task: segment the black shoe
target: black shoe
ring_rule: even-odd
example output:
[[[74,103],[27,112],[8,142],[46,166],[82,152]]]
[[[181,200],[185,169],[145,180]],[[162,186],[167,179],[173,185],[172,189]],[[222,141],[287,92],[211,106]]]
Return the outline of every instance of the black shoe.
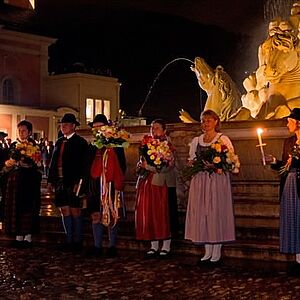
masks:
[[[288,275],[296,277],[300,277],[300,264],[296,262],[297,263],[294,263],[288,266],[288,267],[287,271]]]
[[[145,258],[146,259],[158,258],[159,254],[158,250],[152,249],[150,249],[147,253],[146,251]]]
[[[107,252],[107,256],[111,258],[113,258],[117,256],[117,248],[113,246],[111,247],[109,247]]]
[[[161,250],[159,253],[159,258],[164,259],[171,257],[170,256],[170,251],[165,250]]]
[[[71,252],[73,248],[72,246],[74,245],[71,243],[65,243],[67,242],[59,244],[56,246],[56,250],[64,252]]]
[[[18,249],[21,249],[25,247],[23,247],[24,241],[21,241],[13,240],[10,245],[10,247]]]
[[[32,248],[32,242],[30,242],[26,240],[25,240],[21,243],[23,244],[22,247],[25,248]]]
[[[220,267],[223,263],[223,261],[221,257],[218,261],[211,261],[210,259],[210,265],[213,267]]]
[[[89,248],[85,253],[85,256],[88,257],[102,257],[103,255],[103,248],[101,247],[99,248],[94,246],[94,247]]]
[[[82,242],[73,242],[72,245],[72,252],[77,253],[81,252],[83,248],[83,246]]]

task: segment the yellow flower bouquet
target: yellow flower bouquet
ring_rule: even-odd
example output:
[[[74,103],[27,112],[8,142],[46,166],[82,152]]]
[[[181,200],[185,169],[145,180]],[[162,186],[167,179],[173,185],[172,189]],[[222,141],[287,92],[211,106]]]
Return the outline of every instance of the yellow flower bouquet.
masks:
[[[182,177],[184,181],[188,181],[199,172],[219,173],[220,174],[226,172],[239,173],[240,163],[238,156],[230,149],[223,143],[221,139],[219,139],[214,143],[213,143],[206,149],[196,156],[192,163],[192,166],[185,167],[182,171]]]
[[[38,146],[33,143],[35,142],[27,141],[23,141],[25,142],[18,141],[11,150],[10,157],[16,161],[21,161],[25,163],[30,164],[34,163],[38,166],[41,162],[41,152]]]
[[[100,129],[93,129],[93,132],[95,139],[93,143],[96,147],[100,149],[104,147],[107,148],[123,147],[126,148],[129,146],[129,141],[130,135],[126,130],[118,128],[117,126],[109,125],[105,125],[100,127]]]
[[[171,143],[166,140],[160,140],[148,135],[147,135],[142,138],[141,144],[139,148],[140,155],[143,156],[147,163],[149,165],[156,168],[157,171],[159,171],[165,166],[167,167],[171,165],[174,161],[174,154],[173,154],[175,150]]]

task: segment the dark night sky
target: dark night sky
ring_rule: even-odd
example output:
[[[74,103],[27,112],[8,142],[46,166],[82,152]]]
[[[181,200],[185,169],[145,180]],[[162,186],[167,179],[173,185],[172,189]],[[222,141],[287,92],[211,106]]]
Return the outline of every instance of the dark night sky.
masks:
[[[90,69],[110,69],[113,76],[118,78],[121,83],[121,106],[128,115],[136,115],[146,96],[156,76],[165,64],[178,57],[185,57],[193,60],[195,56],[202,56],[213,68],[221,64],[242,89],[242,81],[245,76],[245,71],[252,71],[256,68],[257,46],[263,41],[266,26],[263,22],[262,0],[212,0],[208,1],[196,0],[151,0],[105,0],[79,0],[75,1],[59,0],[45,0],[38,2],[36,8],[39,32],[58,38],[57,43],[50,47],[50,72],[60,73],[74,70],[73,63],[80,62]],[[157,81],[142,114],[150,119],[159,116],[173,122],[178,121],[178,112],[182,107],[197,118],[200,112],[200,98],[206,99],[205,92],[201,92],[194,75],[189,69],[190,65],[187,61],[178,61],[167,68]]]

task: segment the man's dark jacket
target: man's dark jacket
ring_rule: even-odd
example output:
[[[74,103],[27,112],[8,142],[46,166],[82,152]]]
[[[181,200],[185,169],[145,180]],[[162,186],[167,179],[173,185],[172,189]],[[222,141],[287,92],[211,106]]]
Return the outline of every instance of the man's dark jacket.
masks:
[[[65,143],[64,149],[62,157],[62,162],[63,184],[67,187],[71,187],[79,183],[79,180],[86,178],[87,170],[88,145],[86,140],[75,133],[72,137],[68,139]],[[54,185],[58,182],[58,160],[60,152],[61,147],[65,137],[60,137],[55,144],[51,161],[49,169],[48,182]]]

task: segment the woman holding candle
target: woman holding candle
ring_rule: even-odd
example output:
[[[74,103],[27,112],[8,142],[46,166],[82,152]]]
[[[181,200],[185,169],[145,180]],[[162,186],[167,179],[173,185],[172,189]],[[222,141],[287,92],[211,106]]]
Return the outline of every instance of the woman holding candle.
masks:
[[[235,240],[235,229],[231,187],[230,174],[218,169],[211,172],[204,170],[197,173],[192,179],[190,185],[185,228],[185,238],[197,244],[204,244],[205,248],[205,255],[201,258],[200,263],[208,262],[209,261],[215,264],[220,261],[221,255],[221,248],[223,243],[230,242]],[[189,153],[189,164],[192,165],[196,157],[203,157],[202,153],[210,149],[212,144],[221,141],[228,149],[233,151],[233,145],[228,137],[219,132],[219,126],[220,120],[217,114],[213,110],[208,110],[203,112],[201,116],[202,128],[204,133],[192,140]]]
[[[271,155],[266,155],[266,162],[271,164],[272,168],[279,170],[282,175],[281,179],[280,188],[280,252],[284,253],[295,254],[296,256],[296,262],[300,264],[300,228],[299,224],[300,218],[300,158],[300,108],[294,108],[288,117],[287,122],[287,127],[290,133],[294,134],[285,140],[283,148],[282,160],[280,161]]]

